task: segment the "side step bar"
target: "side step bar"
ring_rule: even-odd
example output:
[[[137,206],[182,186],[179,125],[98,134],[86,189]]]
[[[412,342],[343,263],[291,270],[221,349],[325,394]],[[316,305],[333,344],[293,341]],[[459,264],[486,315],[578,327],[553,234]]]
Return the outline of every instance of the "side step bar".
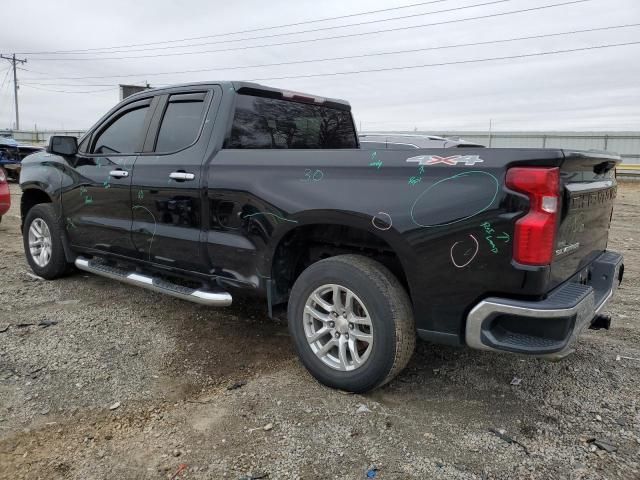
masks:
[[[232,297],[230,293],[222,290],[216,291],[206,291],[189,288],[160,279],[108,265],[81,257],[77,257],[75,261],[75,266],[79,269],[105,277],[165,294],[181,299],[209,306],[223,307],[231,305],[232,301]]]

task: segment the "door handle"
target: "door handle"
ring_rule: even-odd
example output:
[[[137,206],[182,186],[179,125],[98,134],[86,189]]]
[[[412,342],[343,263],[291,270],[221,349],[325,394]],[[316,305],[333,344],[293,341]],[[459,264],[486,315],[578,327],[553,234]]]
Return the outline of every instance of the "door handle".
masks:
[[[172,179],[182,181],[187,181],[194,180],[195,178],[195,174],[186,172],[182,172],[176,171],[178,172],[171,172],[169,176]]]
[[[109,172],[109,174],[110,176],[116,178],[123,178],[128,176],[129,174],[129,172],[128,171],[120,170],[113,170]]]

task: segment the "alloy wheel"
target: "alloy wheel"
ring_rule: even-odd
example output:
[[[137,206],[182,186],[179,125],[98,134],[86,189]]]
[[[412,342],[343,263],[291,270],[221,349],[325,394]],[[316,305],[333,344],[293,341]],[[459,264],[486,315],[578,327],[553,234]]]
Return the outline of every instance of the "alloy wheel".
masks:
[[[33,260],[39,268],[45,267],[50,261],[52,253],[52,240],[50,231],[45,221],[40,218],[37,218],[33,220],[29,229],[28,240],[30,253]]]
[[[374,342],[374,335],[372,322],[365,305],[359,297],[351,290],[343,286],[335,284],[325,284],[314,290],[308,298],[305,304],[303,317],[304,329],[307,341],[313,352],[322,362],[334,369],[342,371],[352,371],[363,366],[371,354]]]

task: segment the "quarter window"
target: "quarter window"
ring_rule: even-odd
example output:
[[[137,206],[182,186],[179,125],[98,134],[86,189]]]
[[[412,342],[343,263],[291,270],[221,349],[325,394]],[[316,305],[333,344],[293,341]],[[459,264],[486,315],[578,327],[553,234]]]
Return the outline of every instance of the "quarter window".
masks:
[[[90,135],[86,135],[78,147],[78,151],[82,153],[86,153],[87,151],[88,146],[90,137]]]
[[[156,152],[171,152],[180,150],[194,143],[197,139],[202,121],[204,106],[204,100],[172,100],[174,97],[178,99],[190,96],[188,95],[175,95],[170,97],[165,112],[159,132],[156,145]]]
[[[135,153],[140,150],[144,133],[143,129],[145,124],[145,119],[150,106],[143,106],[143,107],[128,111],[115,120],[114,122],[99,134],[94,144],[94,148],[92,153],[103,154]]]

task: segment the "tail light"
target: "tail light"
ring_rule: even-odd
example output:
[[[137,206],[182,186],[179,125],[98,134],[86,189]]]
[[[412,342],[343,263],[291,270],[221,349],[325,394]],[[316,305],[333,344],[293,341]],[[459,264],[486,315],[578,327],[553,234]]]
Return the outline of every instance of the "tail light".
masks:
[[[516,262],[528,265],[546,265],[551,263],[554,249],[557,221],[560,185],[559,180],[559,168],[521,167],[509,168],[506,177],[506,184],[509,189],[528,195],[530,202],[530,208],[528,214],[516,221],[513,248],[513,257]]]

